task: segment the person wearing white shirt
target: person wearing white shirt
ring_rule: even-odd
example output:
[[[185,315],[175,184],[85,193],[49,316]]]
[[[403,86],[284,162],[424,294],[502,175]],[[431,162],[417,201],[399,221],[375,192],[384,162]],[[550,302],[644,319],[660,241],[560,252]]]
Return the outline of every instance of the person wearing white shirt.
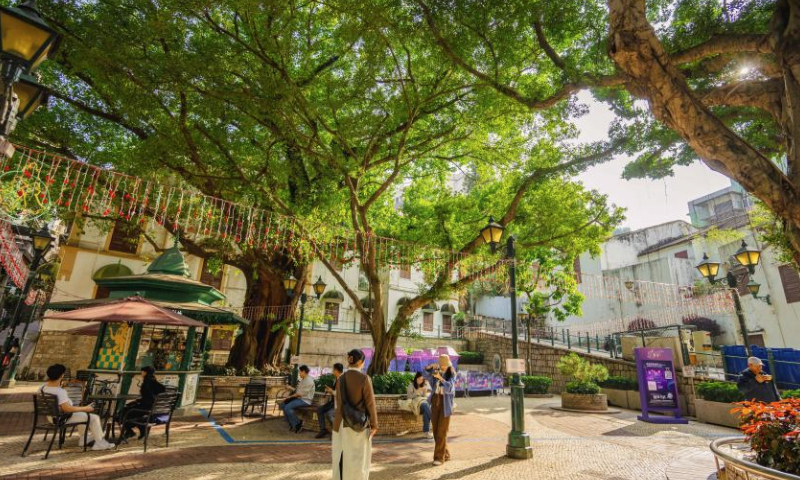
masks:
[[[89,423],[89,432],[86,438],[87,444],[93,443],[92,450],[107,450],[113,448],[115,445],[105,440],[102,426],[98,415],[92,413],[94,410],[92,406],[74,406],[67,393],[61,386],[61,382],[66,371],[66,367],[60,364],[56,364],[49,367],[46,372],[48,380],[39,390],[42,393],[55,395],[62,413],[67,413],[71,414],[66,424],[85,423],[88,415]],[[79,441],[79,446],[83,447],[84,437],[82,430]],[[84,426],[80,426],[81,431]]]
[[[293,395],[292,395],[281,401],[281,407],[289,424],[291,430],[298,434],[302,430],[303,422],[297,418],[295,410],[299,408],[311,405],[313,401],[315,392],[315,382],[309,375],[309,368],[305,365],[299,366],[299,375],[300,379]]]

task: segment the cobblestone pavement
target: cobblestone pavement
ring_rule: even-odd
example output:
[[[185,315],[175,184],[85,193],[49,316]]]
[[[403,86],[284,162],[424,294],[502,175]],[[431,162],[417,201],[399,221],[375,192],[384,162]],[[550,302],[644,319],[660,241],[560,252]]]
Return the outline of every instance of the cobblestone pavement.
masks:
[[[643,480],[658,479],[681,480],[714,478],[713,460],[703,454],[712,438],[737,434],[734,430],[693,422],[687,425],[656,425],[637,421],[635,412],[626,411],[613,415],[585,415],[551,410],[550,405],[558,405],[559,399],[526,399],[526,426],[531,438],[535,458],[528,461],[512,461],[504,457],[506,438],[510,426],[509,397],[459,399],[457,413],[451,422],[450,437],[452,460],[441,467],[432,467],[432,443],[415,435],[377,438],[373,452],[373,479],[393,479],[403,475],[405,480],[429,479],[564,479]],[[174,421],[168,449],[164,444],[163,429],[154,429],[147,453],[143,455],[140,441],[134,441],[114,452],[83,452],[77,448],[77,435],[67,440],[62,450],[52,452],[49,460],[44,460],[44,444],[38,434],[27,457],[19,457],[30,427],[30,395],[36,386],[23,385],[9,393],[0,393],[0,478],[69,478],[184,479],[197,478],[211,480],[235,477],[244,480],[268,475],[273,479],[330,479],[330,441],[316,441],[310,431],[292,435],[282,418],[242,420],[236,415],[228,420],[228,405],[223,402],[215,407],[215,420],[224,425],[218,426],[207,421],[199,409],[191,409]]]

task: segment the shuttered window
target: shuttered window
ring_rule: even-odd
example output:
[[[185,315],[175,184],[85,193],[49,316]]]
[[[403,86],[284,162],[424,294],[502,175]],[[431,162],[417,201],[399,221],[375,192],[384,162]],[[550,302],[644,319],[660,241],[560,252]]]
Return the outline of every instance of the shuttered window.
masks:
[[[442,317],[442,332],[445,333],[451,333],[452,327],[452,315],[443,314]]]
[[[434,317],[432,312],[424,312],[423,315],[423,330],[426,331],[433,331]]]
[[[113,231],[112,231],[108,249],[111,251],[134,254],[137,252],[139,241],[139,237],[138,232],[135,226],[121,222],[116,222]]]
[[[685,251],[681,251],[674,254],[674,257],[677,258],[688,259],[688,251],[684,250]]]
[[[791,303],[800,302],[800,276],[793,266],[789,265],[784,265],[779,267],[779,272],[786,300],[787,303]]]
[[[338,325],[339,319],[339,307],[340,309],[339,303],[333,302],[325,302],[325,307],[324,309],[326,317],[330,317],[328,319],[331,325]]]

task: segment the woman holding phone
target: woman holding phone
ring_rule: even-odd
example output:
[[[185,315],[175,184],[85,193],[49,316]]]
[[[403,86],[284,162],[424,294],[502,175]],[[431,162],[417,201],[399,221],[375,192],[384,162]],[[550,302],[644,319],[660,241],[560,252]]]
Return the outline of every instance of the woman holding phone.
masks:
[[[439,466],[450,459],[450,454],[447,445],[447,437],[450,420],[453,410],[455,391],[455,370],[448,355],[441,354],[437,363],[432,364],[425,368],[423,373],[431,386],[432,390],[429,402],[431,407],[431,417],[432,427],[435,444],[433,466]]]
[[[365,357],[361,350],[355,349],[347,353],[348,368],[339,378],[335,392],[335,410],[332,440],[332,458],[333,480],[368,480],[371,464],[372,439],[378,429],[378,418],[372,383],[370,377],[361,372]]]

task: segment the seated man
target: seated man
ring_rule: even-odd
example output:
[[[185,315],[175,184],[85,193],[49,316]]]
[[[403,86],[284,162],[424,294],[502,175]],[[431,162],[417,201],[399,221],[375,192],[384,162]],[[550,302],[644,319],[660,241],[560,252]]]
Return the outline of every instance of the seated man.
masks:
[[[314,381],[309,375],[309,368],[305,365],[299,366],[299,375],[300,379],[293,395],[292,395],[281,401],[281,407],[289,424],[291,430],[298,434],[302,429],[302,423],[295,414],[295,410],[302,407],[311,405],[313,401],[315,390],[315,385]]]
[[[89,425],[89,433],[86,440],[90,444],[93,442],[92,450],[106,450],[114,447],[115,445],[105,440],[102,426],[98,415],[92,413],[94,410],[92,406],[74,406],[67,393],[61,386],[62,379],[66,371],[66,367],[60,364],[56,364],[49,367],[46,372],[48,380],[39,390],[42,393],[51,394],[57,397],[61,412],[72,414],[66,424],[72,424],[82,422],[86,422],[88,415]],[[84,436],[82,430],[79,441],[79,446],[83,446]]]
[[[747,401],[751,400],[768,403],[779,401],[780,397],[774,384],[772,376],[762,373],[763,363],[758,357],[748,357],[747,369],[740,373],[740,377],[737,383],[737,387]]]
[[[333,366],[333,375],[335,379],[333,387],[325,387],[325,392],[331,396],[330,400],[325,404],[321,406],[317,409],[317,414],[320,428],[316,438],[321,439],[328,435],[325,419],[327,417],[333,425],[333,421],[335,412],[335,404],[334,397],[339,377],[342,375],[344,367],[341,363],[335,363]]]

